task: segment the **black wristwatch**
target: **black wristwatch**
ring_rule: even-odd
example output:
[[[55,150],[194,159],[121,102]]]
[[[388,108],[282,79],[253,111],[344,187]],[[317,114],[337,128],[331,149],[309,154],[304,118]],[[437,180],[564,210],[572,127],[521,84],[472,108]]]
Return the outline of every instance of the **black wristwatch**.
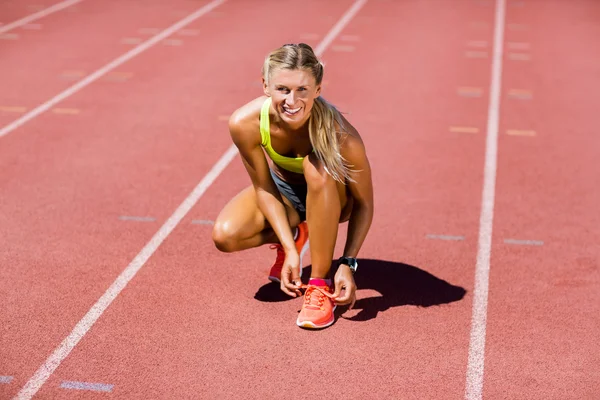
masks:
[[[340,265],[345,264],[343,265],[348,265],[353,274],[357,271],[358,265],[357,259],[352,257],[344,257],[346,256],[342,257],[338,260],[339,264]]]

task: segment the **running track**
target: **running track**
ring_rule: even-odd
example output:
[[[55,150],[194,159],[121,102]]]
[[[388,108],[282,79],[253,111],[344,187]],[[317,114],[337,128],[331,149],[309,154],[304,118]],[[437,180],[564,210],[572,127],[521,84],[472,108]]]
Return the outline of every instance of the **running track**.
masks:
[[[288,396],[365,399],[595,399],[600,397],[600,347],[596,338],[600,323],[600,235],[599,140],[595,131],[600,103],[600,56],[598,51],[600,4],[590,0],[317,1],[298,2],[269,0],[212,2],[187,0],[134,2],[85,0],[4,33],[0,45],[0,251],[0,398],[237,398],[267,399]],[[344,312],[333,327],[319,332],[302,331],[293,324],[301,302],[286,299],[265,280],[273,253],[265,247],[229,256],[216,251],[210,241],[211,224],[223,204],[249,182],[238,157],[234,160],[225,120],[234,108],[260,94],[260,66],[265,53],[283,43],[305,41],[321,52],[326,64],[324,95],[340,107],[363,135],[373,165],[377,212],[372,230],[362,250],[357,309]],[[203,7],[212,5],[191,22],[55,103],[52,99]],[[0,3],[0,22],[7,25],[55,3],[26,1]],[[114,297],[91,320],[83,316],[108,293]],[[140,271],[116,292],[121,272]],[[82,340],[68,342],[60,358],[55,351],[74,331]]]

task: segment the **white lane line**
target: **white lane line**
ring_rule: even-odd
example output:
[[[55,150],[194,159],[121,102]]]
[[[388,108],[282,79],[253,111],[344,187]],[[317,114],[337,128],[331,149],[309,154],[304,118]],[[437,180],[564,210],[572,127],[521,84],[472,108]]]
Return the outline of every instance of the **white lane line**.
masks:
[[[509,239],[505,239],[504,242],[506,244],[524,245],[537,246],[543,246],[544,242],[543,241],[535,240],[529,240]]]
[[[81,80],[51,99],[32,110],[20,118],[14,121],[0,130],[0,137],[4,136],[52,107],[56,104],[79,91],[110,71],[143,52],[192,22],[216,8],[227,0],[213,0],[196,11],[149,39],[129,51]]]
[[[166,238],[180,222],[238,153],[236,147],[232,144],[202,180],[140,252],[111,285],[103,295],[77,324],[71,332],[38,369],[16,396],[13,400],[28,400],[32,398],[98,319],[157,249]],[[316,48],[315,52],[317,56],[321,56],[324,51],[367,0],[357,0],[353,5],[332,28],[323,40]]]
[[[68,7],[83,1],[84,0],[67,0],[59,3],[35,13],[21,19],[8,24],[4,25],[0,27],[0,34],[7,32],[11,30],[20,26],[25,25],[31,22]]]
[[[468,361],[466,377],[465,400],[481,400],[483,391],[484,365],[489,277],[494,208],[497,161],[499,120],[501,92],[502,65],[505,15],[505,0],[496,0],[494,35],[488,115],[486,146],[481,209],[479,228],[478,248],[475,279]]]
[[[119,220],[124,221],[146,222],[152,222],[156,221],[156,218],[152,217],[129,216],[128,216],[119,216]]]
[[[102,392],[111,392],[114,386],[113,384],[94,383],[74,381],[63,381],[60,386],[61,388],[66,389],[84,390]]]

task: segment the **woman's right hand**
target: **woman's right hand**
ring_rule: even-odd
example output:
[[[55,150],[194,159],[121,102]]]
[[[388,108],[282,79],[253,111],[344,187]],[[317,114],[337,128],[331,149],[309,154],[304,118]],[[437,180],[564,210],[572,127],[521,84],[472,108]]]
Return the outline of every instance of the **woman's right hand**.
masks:
[[[281,282],[280,287],[282,291],[292,297],[299,297],[302,295],[300,288],[302,283],[300,277],[300,258],[298,253],[295,250],[287,252],[281,273]]]

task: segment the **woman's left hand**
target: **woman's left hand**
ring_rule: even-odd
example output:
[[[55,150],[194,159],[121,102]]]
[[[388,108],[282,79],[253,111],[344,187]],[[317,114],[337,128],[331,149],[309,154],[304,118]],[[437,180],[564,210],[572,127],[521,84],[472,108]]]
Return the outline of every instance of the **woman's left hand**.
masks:
[[[357,288],[353,276],[353,274],[349,266],[342,264],[338,269],[335,275],[334,281],[335,289],[334,296],[336,305],[343,305],[350,304],[350,309],[353,307],[356,300],[356,290]],[[342,290],[344,290],[344,294],[340,296]]]

